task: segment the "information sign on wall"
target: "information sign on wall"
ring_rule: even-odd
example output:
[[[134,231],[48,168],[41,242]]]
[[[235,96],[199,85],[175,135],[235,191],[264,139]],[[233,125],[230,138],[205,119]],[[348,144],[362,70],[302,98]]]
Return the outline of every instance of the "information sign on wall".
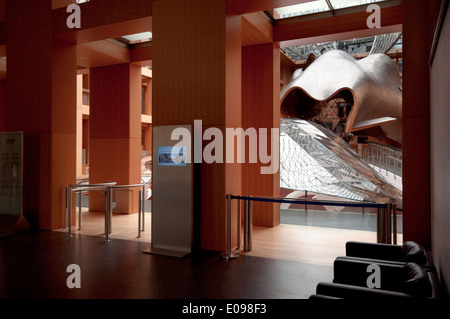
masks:
[[[0,214],[15,215],[22,215],[22,132],[2,132],[0,135]]]

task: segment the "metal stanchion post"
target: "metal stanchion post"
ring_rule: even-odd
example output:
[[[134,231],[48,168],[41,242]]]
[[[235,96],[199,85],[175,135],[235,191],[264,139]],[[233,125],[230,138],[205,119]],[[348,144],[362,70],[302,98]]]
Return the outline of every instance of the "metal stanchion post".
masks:
[[[72,220],[71,215],[72,205],[71,201],[72,195],[71,187],[69,184],[68,191],[68,195],[67,193],[68,199],[68,237],[70,237],[72,236],[71,231],[71,224]]]
[[[378,206],[377,212],[377,243],[383,243],[383,226],[382,228],[383,220],[382,208]]]
[[[245,200],[245,219],[244,228],[245,226],[244,233],[244,251],[251,251],[252,249],[252,204],[251,200]]]
[[[388,241],[387,239],[388,235],[387,231],[388,227],[387,226],[388,222],[387,217],[388,217],[387,208],[387,203],[386,206],[383,210],[383,243],[387,243]]]
[[[388,235],[389,235],[387,231],[388,229],[388,204],[384,204],[387,206],[379,209],[379,221],[378,226],[379,242],[382,243],[388,243]]]
[[[141,221],[142,205],[142,192],[143,191],[139,190],[139,202],[138,219],[138,238],[142,237],[141,236]]]
[[[82,195],[81,189],[78,193],[79,198],[78,201],[79,210],[79,214],[78,218],[79,218],[78,226],[78,230],[81,230],[81,193]]]
[[[392,226],[391,219],[392,215],[391,217],[392,204],[390,203],[388,203],[386,209],[386,242],[387,244],[391,244],[392,242],[392,233],[391,224]]]
[[[142,201],[142,231],[145,231],[145,183],[142,187],[142,192],[140,200]]]
[[[67,225],[67,187],[65,187],[64,192],[64,227],[63,227],[64,229]]]
[[[231,210],[232,212],[231,205],[231,199],[232,199],[230,194],[227,194],[227,251],[223,253],[221,253],[221,257],[226,260],[238,258],[240,256],[235,254],[231,253]]]
[[[237,250],[240,250],[241,236],[241,221],[240,204],[240,199],[237,199]]]
[[[110,201],[111,195],[110,197],[111,191],[111,189],[107,188],[106,189],[104,192],[105,196],[105,241],[108,242],[110,241],[109,235],[110,231],[110,227],[111,223],[110,218],[111,218],[110,213],[110,209],[111,205]]]
[[[308,209],[307,205],[308,197],[308,193],[309,192],[305,191],[305,211],[309,210]]]

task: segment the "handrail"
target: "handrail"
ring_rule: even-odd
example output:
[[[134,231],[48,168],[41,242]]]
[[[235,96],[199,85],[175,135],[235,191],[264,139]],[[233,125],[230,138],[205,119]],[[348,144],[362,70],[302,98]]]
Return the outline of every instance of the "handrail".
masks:
[[[238,196],[230,195],[232,199],[250,200],[255,201],[269,202],[290,203],[317,205],[334,206],[342,206],[359,207],[378,208],[382,208],[386,207],[386,203],[379,203],[364,201],[355,202],[339,201],[310,200],[303,199],[287,198],[276,197],[254,196]]]
[[[147,185],[144,183],[140,184],[137,184],[123,185],[108,186],[107,188],[128,188],[137,187],[141,187]]]
[[[103,190],[108,186],[90,186],[88,187],[82,187],[72,188],[71,191],[74,192],[82,191],[99,190]]]
[[[397,244],[396,216],[397,212],[396,203],[379,203],[364,201],[355,202],[320,200],[313,200],[289,198],[261,196],[239,196],[228,194],[226,195],[227,203],[227,251],[220,254],[226,260],[238,258],[239,255],[231,253],[231,229],[232,199],[243,200],[245,201],[244,244],[244,250],[248,251],[251,250],[251,236],[252,210],[251,201],[268,202],[289,203],[328,206],[365,207],[378,209],[377,216],[377,242],[384,243],[392,244],[391,232],[393,231],[393,238],[394,244]],[[238,204],[238,229],[240,229],[240,204]],[[394,228],[391,227],[391,210],[394,221]],[[240,232],[238,231],[238,249],[240,246]]]
[[[397,176],[402,177],[402,153],[401,149],[398,149],[389,145],[380,144],[373,142],[369,142],[361,155],[361,156],[365,161],[367,163],[378,167],[381,173],[381,169],[385,170],[387,175],[389,172],[393,174],[395,180]]]
[[[116,182],[107,182],[105,183],[86,184],[69,184],[69,187],[92,187],[109,186],[115,185],[118,183]]]

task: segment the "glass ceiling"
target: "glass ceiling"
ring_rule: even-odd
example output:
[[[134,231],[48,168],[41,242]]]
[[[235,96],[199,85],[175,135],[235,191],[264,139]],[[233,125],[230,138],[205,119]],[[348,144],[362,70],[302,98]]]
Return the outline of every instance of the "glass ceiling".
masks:
[[[325,0],[319,0],[317,1],[313,1],[300,4],[296,5],[293,5],[275,9],[275,10],[279,15],[281,19],[295,16],[304,15],[327,11],[331,11]]]
[[[389,1],[387,0],[317,0],[311,1],[305,3],[278,8],[275,9],[281,19],[297,16],[306,15],[316,13],[323,12],[357,6],[380,2]]]
[[[142,42],[151,41],[152,39],[152,32],[144,32],[140,33],[129,35],[122,36],[122,38],[129,42],[127,43],[129,44],[133,44]]]
[[[289,55],[292,60],[297,61],[306,61],[311,54],[313,54],[317,57],[330,50],[341,50],[346,52],[349,54],[368,53],[366,54],[385,53],[392,49],[402,49],[402,35],[401,31],[396,33],[382,34],[381,35],[362,38],[349,39],[344,41],[337,41],[318,43],[307,45],[287,47],[281,49],[285,54]]]

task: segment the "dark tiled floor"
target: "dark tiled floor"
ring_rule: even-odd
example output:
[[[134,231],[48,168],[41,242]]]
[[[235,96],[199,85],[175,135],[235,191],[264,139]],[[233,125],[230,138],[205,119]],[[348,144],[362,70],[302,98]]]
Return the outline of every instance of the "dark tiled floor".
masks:
[[[203,251],[182,259],[164,256],[144,254],[142,251],[150,247],[148,243],[115,239],[107,244],[103,238],[85,235],[75,235],[69,239],[63,232],[43,231],[23,233],[0,238],[0,298],[61,299],[227,299],[306,299],[313,293],[318,282],[332,280],[332,267],[323,266],[280,260],[248,256],[241,256],[237,259],[226,261],[220,258],[217,252]],[[78,264],[81,270],[81,288],[68,288],[66,282],[70,274],[66,271],[69,264]]]

